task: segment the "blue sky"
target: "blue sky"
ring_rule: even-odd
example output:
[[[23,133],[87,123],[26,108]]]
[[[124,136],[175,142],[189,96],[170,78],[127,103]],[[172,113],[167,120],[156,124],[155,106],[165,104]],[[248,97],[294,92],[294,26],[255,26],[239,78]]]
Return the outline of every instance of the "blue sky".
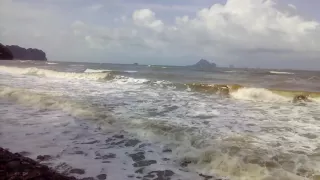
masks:
[[[320,5],[320,1],[316,0],[302,1],[298,0],[161,0],[26,0],[0,0],[0,42],[6,44],[16,44],[26,47],[34,47],[42,49],[46,52],[49,60],[58,61],[74,61],[124,63],[132,63],[182,65],[193,64],[201,58],[211,60],[221,66],[227,66],[232,63],[237,66],[258,67],[319,69],[320,61],[320,41],[319,27],[320,15],[317,10]]]

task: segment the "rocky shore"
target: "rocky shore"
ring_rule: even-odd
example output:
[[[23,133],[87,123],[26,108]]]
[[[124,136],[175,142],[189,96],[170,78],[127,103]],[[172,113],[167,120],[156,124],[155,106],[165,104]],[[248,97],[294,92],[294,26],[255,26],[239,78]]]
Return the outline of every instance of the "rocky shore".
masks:
[[[25,157],[20,154],[16,153],[12,153],[7,150],[0,147],[0,180],[76,180],[76,178],[74,177],[69,177],[58,173],[46,166],[41,164],[38,162],[29,158]]]

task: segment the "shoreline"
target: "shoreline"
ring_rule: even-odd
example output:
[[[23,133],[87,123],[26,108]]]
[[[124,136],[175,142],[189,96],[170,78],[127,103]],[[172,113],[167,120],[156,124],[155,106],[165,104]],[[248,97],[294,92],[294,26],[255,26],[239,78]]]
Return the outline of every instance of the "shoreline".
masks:
[[[0,180],[5,180],[9,179],[22,180],[58,180],[77,180],[75,177],[71,176],[64,175],[43,164],[40,164],[40,162],[24,156],[18,153],[14,153],[7,149],[0,147]],[[39,156],[41,159],[41,157],[45,158],[45,156]]]

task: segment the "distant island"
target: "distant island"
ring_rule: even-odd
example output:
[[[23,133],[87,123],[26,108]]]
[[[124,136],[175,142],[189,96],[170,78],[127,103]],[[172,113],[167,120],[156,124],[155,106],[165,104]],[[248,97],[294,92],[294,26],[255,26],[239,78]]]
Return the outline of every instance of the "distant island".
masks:
[[[43,61],[47,61],[46,53],[43,51],[38,49],[32,48],[25,48],[15,45],[4,45],[0,43],[0,60],[28,60]]]
[[[215,68],[216,68],[216,64],[215,63],[211,63],[208,61],[204,59],[201,59],[201,60],[196,63],[196,64],[189,66],[189,67],[201,70],[211,70]]]

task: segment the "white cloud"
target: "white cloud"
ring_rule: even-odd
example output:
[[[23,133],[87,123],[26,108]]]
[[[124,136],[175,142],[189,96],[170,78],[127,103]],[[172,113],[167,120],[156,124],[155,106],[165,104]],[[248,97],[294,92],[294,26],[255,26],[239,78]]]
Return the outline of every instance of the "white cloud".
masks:
[[[69,23],[63,15],[67,12],[62,13],[58,11],[57,7],[43,8],[36,8],[29,4],[16,2],[8,0],[2,0],[0,7],[0,32],[6,43],[20,43],[28,45],[32,42],[44,47],[47,52],[55,53],[64,48],[74,48],[74,50],[66,52],[68,57],[79,56],[72,53],[92,54],[93,50],[95,54],[110,56],[118,53],[141,57],[162,56],[167,58],[172,57],[216,57],[222,60],[246,60],[254,57],[258,59],[271,57],[276,58],[280,61],[294,58],[298,55],[302,60],[306,58],[320,58],[319,48],[320,42],[319,22],[306,19],[297,14],[289,13],[279,7],[273,0],[229,0],[224,4],[215,4],[210,7],[199,10],[194,16],[188,15],[177,17],[173,16],[162,19],[158,18],[157,14],[150,9],[139,9],[132,12],[131,18],[120,14],[114,15],[121,18],[107,17],[100,17],[98,13],[96,19],[101,21],[98,25],[88,21],[75,20]],[[105,22],[108,18],[122,23],[109,24]],[[103,5],[95,5],[90,8],[97,10],[103,7]],[[30,40],[34,36],[43,40]],[[180,59],[180,64],[186,64]]]
[[[149,9],[140,9],[142,10],[137,10],[133,13],[132,17],[135,24],[139,26],[142,26],[153,29],[157,31],[161,31],[163,29],[163,25],[164,25],[162,21],[155,18],[155,13],[153,12]]]
[[[103,8],[105,6],[101,4],[94,4],[90,6],[89,5],[89,10],[96,11],[97,11]]]
[[[291,4],[288,4],[289,7],[296,10],[297,9],[295,5]]]

